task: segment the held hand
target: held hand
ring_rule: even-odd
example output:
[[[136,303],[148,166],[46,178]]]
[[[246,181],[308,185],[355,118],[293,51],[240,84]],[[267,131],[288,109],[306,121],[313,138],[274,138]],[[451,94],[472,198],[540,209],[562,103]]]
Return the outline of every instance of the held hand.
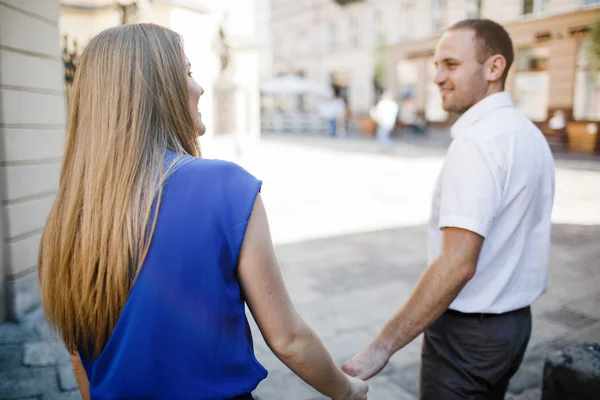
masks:
[[[387,364],[390,357],[384,349],[374,344],[372,344],[350,360],[343,364],[341,369],[347,374],[364,380],[368,379],[380,372]]]
[[[338,400],[367,400],[367,393],[369,389],[368,385],[363,381],[354,377],[348,376],[348,380],[350,385],[347,393],[342,397]]]

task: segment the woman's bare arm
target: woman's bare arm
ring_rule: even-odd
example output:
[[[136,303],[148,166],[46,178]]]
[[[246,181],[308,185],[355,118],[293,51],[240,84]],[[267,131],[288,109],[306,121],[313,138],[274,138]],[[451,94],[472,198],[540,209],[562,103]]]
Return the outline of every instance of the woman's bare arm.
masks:
[[[89,383],[87,375],[80,358],[78,354],[72,354],[71,359],[73,372],[83,400],[90,400]]]
[[[277,357],[297,375],[324,395],[334,399],[366,399],[367,386],[361,381],[352,380],[338,368],[314,331],[304,322],[295,309],[286,288],[275,256],[265,209],[260,195],[258,195],[246,231],[241,251],[238,272],[240,281],[250,310],[266,342]]]

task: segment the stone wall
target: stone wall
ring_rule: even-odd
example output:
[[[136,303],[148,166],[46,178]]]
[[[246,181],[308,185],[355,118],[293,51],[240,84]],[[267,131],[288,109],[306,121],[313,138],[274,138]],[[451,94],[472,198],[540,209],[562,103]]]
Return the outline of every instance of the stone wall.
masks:
[[[60,164],[64,143],[66,110],[58,24],[60,3],[56,0],[0,0],[0,240],[0,321],[7,318],[19,319],[27,311],[38,305],[40,300],[37,279],[37,255],[42,228],[53,201],[58,183]]]

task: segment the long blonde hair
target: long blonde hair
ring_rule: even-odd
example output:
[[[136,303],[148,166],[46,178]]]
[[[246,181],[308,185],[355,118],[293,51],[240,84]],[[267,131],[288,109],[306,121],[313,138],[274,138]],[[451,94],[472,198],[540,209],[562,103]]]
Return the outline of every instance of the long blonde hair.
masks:
[[[42,303],[49,324],[56,329],[71,352],[82,350],[88,357],[97,357],[105,346],[115,326],[148,251],[165,179],[165,151],[169,149],[181,154],[200,156],[197,138],[199,134],[190,110],[185,61],[181,36],[171,30],[152,24],[134,24],[107,29],[90,41],[80,59],[73,85],[66,146],[57,196],[43,232],[38,261]]]

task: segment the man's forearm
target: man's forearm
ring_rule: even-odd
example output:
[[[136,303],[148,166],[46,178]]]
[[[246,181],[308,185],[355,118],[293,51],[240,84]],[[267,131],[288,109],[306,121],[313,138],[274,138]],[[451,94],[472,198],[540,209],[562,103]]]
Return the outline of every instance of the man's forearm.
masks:
[[[474,275],[484,237],[476,233],[460,228],[449,227],[444,228],[442,248],[439,256],[426,270],[417,284],[409,299],[403,307],[385,326],[377,337],[367,348],[347,362],[341,367],[345,372],[353,376],[363,379],[368,379],[381,371],[394,353],[405,346],[437,320],[453,301],[465,285]]]
[[[422,276],[405,305],[386,325],[376,339],[374,345],[383,348],[390,356],[405,346],[437,320],[442,315],[474,273],[474,266],[464,265],[450,265],[450,260],[438,259],[429,266]]]

